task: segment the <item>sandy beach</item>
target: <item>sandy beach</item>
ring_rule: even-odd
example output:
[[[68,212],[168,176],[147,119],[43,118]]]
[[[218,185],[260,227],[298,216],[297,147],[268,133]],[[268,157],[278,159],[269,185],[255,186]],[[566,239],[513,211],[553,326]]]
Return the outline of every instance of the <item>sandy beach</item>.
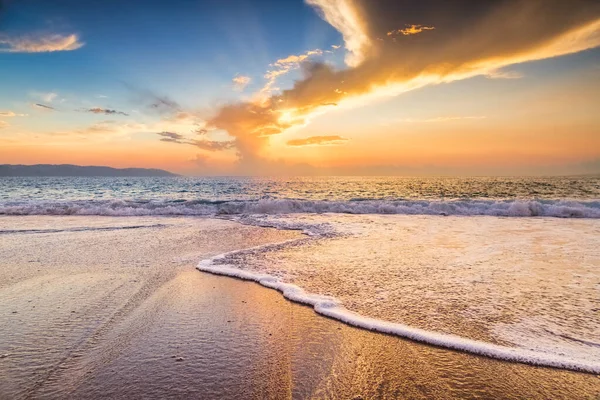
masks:
[[[600,378],[595,375],[510,363],[419,344],[408,340],[355,328],[318,315],[311,308],[286,301],[279,293],[250,282],[198,272],[195,268],[199,260],[225,252],[300,237],[300,232],[247,226],[219,219],[151,217],[4,217],[0,217],[0,398],[208,398],[341,398],[437,399],[462,398],[594,399],[600,396]]]

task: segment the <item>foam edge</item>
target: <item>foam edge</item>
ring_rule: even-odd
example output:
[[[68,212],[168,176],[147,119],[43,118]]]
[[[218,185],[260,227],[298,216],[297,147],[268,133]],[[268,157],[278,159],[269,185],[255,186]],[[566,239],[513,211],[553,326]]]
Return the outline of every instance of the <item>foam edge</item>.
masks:
[[[590,362],[573,359],[568,357],[537,352],[529,350],[498,345],[470,339],[455,335],[439,333],[421,329],[398,323],[394,323],[367,317],[345,309],[340,301],[332,297],[308,293],[299,286],[283,282],[278,277],[244,270],[228,265],[215,265],[214,261],[225,258],[227,253],[200,261],[197,267],[199,271],[256,282],[265,287],[279,291],[288,300],[313,307],[314,311],[318,314],[335,319],[348,325],[368,330],[396,336],[435,346],[500,360],[544,367],[549,367],[600,375],[600,362]]]

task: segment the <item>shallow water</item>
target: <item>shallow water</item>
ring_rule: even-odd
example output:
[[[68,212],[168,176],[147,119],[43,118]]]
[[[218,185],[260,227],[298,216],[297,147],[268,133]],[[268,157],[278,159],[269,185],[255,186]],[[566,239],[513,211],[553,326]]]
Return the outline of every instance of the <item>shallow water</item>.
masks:
[[[302,215],[262,217],[262,224],[278,226],[300,226],[327,234],[323,237],[293,242],[286,245],[236,253],[212,262],[216,266],[223,265],[245,271],[277,277],[281,282],[296,285],[309,293],[334,297],[349,311],[381,321],[397,323],[431,332],[460,336],[452,340],[459,348],[470,349],[470,343],[461,342],[461,338],[549,355],[568,358],[582,365],[597,365],[600,353],[600,221],[545,218],[526,218],[348,215]],[[529,356],[522,352],[524,362]]]

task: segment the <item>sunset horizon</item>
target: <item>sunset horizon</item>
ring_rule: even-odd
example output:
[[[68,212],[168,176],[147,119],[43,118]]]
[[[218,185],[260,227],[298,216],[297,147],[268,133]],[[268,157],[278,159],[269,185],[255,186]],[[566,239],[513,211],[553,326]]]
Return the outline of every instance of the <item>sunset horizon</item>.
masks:
[[[532,2],[525,6],[503,3],[472,7],[468,13],[459,14],[457,5],[434,9],[435,2],[367,5],[348,0],[311,0],[304,2],[236,1],[234,7],[217,2],[182,2],[176,9],[162,2],[147,2],[142,13],[134,13],[135,4],[92,3],[84,8],[69,7],[69,1],[55,3],[4,1],[0,13],[0,78],[3,88],[0,98],[0,160],[7,164],[71,164],[165,169],[183,175],[422,175],[562,175],[600,173],[600,116],[593,111],[600,100],[600,24],[597,2],[581,0],[567,6],[559,1]],[[155,30],[154,21],[177,19],[178,23]],[[128,17],[114,18],[113,6],[132,11]],[[512,24],[505,19],[506,14],[517,15]]]
[[[0,399],[232,399],[313,400],[600,399],[600,0],[0,0]]]

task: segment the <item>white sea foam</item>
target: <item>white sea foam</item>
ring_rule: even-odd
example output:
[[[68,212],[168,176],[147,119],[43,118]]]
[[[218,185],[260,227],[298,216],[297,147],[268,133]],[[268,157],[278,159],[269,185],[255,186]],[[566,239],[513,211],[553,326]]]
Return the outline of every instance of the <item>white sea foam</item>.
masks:
[[[436,346],[502,360],[590,373],[600,374],[600,362],[579,359],[518,348],[503,346],[453,335],[435,332],[417,328],[398,323],[389,322],[360,315],[344,308],[340,301],[332,297],[308,293],[298,286],[284,282],[279,278],[273,276],[240,269],[228,264],[216,264],[215,262],[223,259],[231,253],[226,253],[200,262],[196,268],[200,271],[254,281],[266,287],[280,291],[284,297],[292,301],[307,305],[312,306],[317,313],[343,322],[356,327],[393,335]]]
[[[220,215],[315,213],[382,214],[425,215],[460,215],[469,216],[482,215],[512,217],[531,217],[540,216],[570,218],[600,218],[600,200],[583,201],[567,200],[436,200],[378,200],[320,201],[285,199],[262,199],[253,201],[161,200],[144,201],[124,200],[38,201],[22,201],[0,202],[0,215],[95,215],[118,216],[179,215],[202,215],[207,216]]]

